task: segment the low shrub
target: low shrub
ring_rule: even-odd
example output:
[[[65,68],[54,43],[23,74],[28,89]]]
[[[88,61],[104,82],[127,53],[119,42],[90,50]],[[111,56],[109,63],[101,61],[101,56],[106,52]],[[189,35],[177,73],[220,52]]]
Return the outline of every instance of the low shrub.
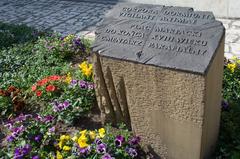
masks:
[[[1,90],[0,88],[0,113],[1,111],[0,117],[1,119],[5,119],[18,113],[21,113],[23,110],[25,106],[25,104],[23,98],[21,96],[21,91],[17,88],[13,86],[9,86],[7,90]]]
[[[7,48],[17,44],[25,43],[31,41],[36,41],[38,38],[38,36],[43,36],[47,34],[47,33],[40,31],[37,30],[33,28],[29,27],[25,25],[16,25],[4,23],[0,22],[0,49]]]
[[[239,105],[240,101],[240,80],[239,82],[240,76],[240,60],[234,57],[231,61],[229,60],[225,60],[224,72],[223,85],[223,95],[224,99],[222,103],[222,109],[221,118],[220,131],[217,148],[215,154],[216,158],[219,159],[223,159],[227,158],[232,159],[239,159],[240,157],[240,109]]]
[[[224,72],[223,85],[223,98],[229,101],[233,101],[240,100],[240,67],[240,60],[235,57],[231,60],[233,61],[225,60]]]

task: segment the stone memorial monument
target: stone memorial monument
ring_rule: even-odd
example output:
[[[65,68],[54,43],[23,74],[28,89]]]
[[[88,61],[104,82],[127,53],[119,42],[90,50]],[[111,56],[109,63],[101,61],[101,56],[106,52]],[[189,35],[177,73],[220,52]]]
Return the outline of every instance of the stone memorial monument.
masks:
[[[214,15],[210,12],[195,11],[191,8],[127,3],[121,3],[117,5],[107,14],[105,19],[96,31],[96,40],[93,48],[94,78],[96,85],[96,92],[98,104],[101,111],[102,121],[114,123],[121,122],[125,122],[136,134],[141,136],[143,143],[156,154],[155,158],[180,159],[207,159],[214,149],[218,135],[220,115],[221,91],[223,70],[224,48],[224,36],[225,30],[221,22],[215,20]]]

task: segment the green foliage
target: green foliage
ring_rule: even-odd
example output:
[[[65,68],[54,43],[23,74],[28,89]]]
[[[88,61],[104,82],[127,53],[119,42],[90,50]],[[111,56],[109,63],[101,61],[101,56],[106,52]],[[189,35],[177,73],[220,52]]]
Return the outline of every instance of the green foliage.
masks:
[[[235,103],[230,103],[228,108],[222,111],[221,120],[220,132],[217,150],[216,153],[219,159],[228,158],[237,159],[239,158],[235,157],[240,155],[240,112],[239,101]]]
[[[140,145],[140,138],[134,135],[123,126],[118,129],[113,128],[109,125],[104,128],[101,128],[97,130],[77,130],[77,132],[73,134],[59,134],[57,127],[53,126],[55,120],[50,116],[41,116],[39,115],[33,116],[29,114],[27,115],[21,115],[11,120],[6,124],[5,123],[4,132],[7,136],[4,140],[5,145],[0,151],[0,155],[7,159],[14,158],[32,158],[37,155],[40,158],[55,158],[60,159],[64,158],[79,159],[101,159],[105,157],[113,157],[117,159],[128,159],[137,158],[141,159],[146,158],[146,153],[143,152]]]
[[[0,78],[1,76],[0,85],[0,89],[7,89],[11,85],[15,86],[23,91],[24,98],[28,106],[27,108],[33,110],[38,111],[39,107],[44,108],[48,105],[48,101],[49,102],[59,98],[54,97],[54,92],[48,92],[42,96],[47,98],[32,98],[31,91],[30,91],[33,84],[37,81],[51,75],[58,75],[64,77],[69,72],[75,73],[76,69],[71,67],[71,63],[69,59],[77,55],[83,57],[82,60],[89,54],[85,52],[90,50],[84,45],[83,42],[87,44],[88,41],[80,39],[73,35],[65,37],[55,34],[51,34],[50,36],[46,36],[40,37],[35,42],[31,41],[23,44],[14,45],[14,46],[7,49],[0,50]],[[75,95],[75,99],[82,98],[77,100],[78,102],[77,104],[74,100],[72,104],[76,105],[76,107],[80,105],[83,106],[85,110],[90,110],[90,106],[92,103],[89,99],[93,100],[93,90],[91,94],[85,93],[85,95],[90,95],[86,97],[78,96],[82,94],[80,94],[75,90],[69,91],[63,88],[64,85],[65,88],[69,87],[65,84],[57,87],[61,89],[56,93],[58,97],[63,94],[62,92],[66,90],[65,97],[61,96],[60,100],[68,100],[72,101]],[[9,107],[10,105],[1,104],[5,105],[1,107],[3,113],[6,114],[6,107],[12,109],[13,106]],[[79,80],[84,78],[80,71],[78,78]],[[46,90],[45,86],[41,91]],[[76,115],[71,117],[76,117]],[[11,109],[7,109],[7,111]]]
[[[59,98],[55,98],[54,102],[49,105],[49,110],[55,115],[56,115],[58,121],[64,121],[64,123],[69,124],[73,124],[75,120],[77,123],[77,119],[82,116],[86,116],[92,108],[94,99],[95,99],[94,94],[94,92],[92,88],[82,88],[78,85],[77,85],[69,87],[69,86],[65,87],[66,90],[63,92]]]
[[[25,25],[18,25],[8,24],[0,22],[0,49],[1,49],[13,46],[15,44],[19,44],[31,41],[33,41],[37,40],[38,36],[46,34],[44,33],[36,30],[36,29],[29,27]]]
[[[48,114],[56,116],[56,120],[63,122],[67,124],[73,124],[74,120],[83,115],[88,114],[95,98],[94,93],[94,86],[92,82],[88,82],[81,79],[82,75],[79,75],[78,78],[68,77],[53,75],[44,78],[37,82],[32,87],[31,93],[33,94],[33,99],[36,103],[38,102],[42,102],[46,103],[41,107],[41,114]],[[77,74],[81,74],[81,70],[76,70],[75,72],[80,72]],[[68,78],[72,79],[68,82],[67,80]]]
[[[61,37],[56,35],[49,38],[45,38],[44,40],[45,45],[44,47],[50,50],[57,56],[62,59],[72,59],[70,58],[76,55],[80,55],[82,59],[88,56],[89,56],[89,47],[87,46],[89,42],[86,40],[81,39],[72,34],[69,35],[65,37]]]
[[[225,67],[224,69],[223,86],[223,98],[229,100],[227,101],[232,101],[239,100],[240,98],[240,71],[239,66],[237,63],[236,66],[237,68],[234,69],[234,72],[231,72],[231,70],[229,68],[231,65],[230,61]]]
[[[7,158],[17,158],[22,156],[24,158],[32,158],[33,156],[37,156],[40,158],[50,158],[51,151],[53,154],[56,149],[55,150],[54,143],[56,140],[55,127],[53,127],[54,121],[52,117],[50,116],[41,116],[37,115],[34,117],[31,115],[21,115],[11,120],[5,126],[5,133],[7,136],[4,141],[6,145],[2,148],[6,153],[4,156]]]
[[[220,132],[219,136],[218,143],[215,155],[216,155],[216,158],[221,159],[229,158],[230,159],[239,159],[240,157],[240,105],[239,107],[240,99],[240,70],[239,63],[240,61],[238,59],[234,58],[232,62],[230,61],[226,61],[224,69],[223,90],[223,94],[224,100],[228,102],[228,105],[227,103],[223,103],[221,118]]]
[[[8,117],[13,113],[13,109],[12,104],[13,104],[11,98],[2,96],[0,96],[0,118],[3,119]]]
[[[67,158],[78,159],[76,158],[85,159],[109,159],[114,158],[119,159],[146,158],[146,154],[141,150],[140,142],[140,138],[136,136],[132,136],[134,135],[124,127],[120,127],[119,129],[114,129],[109,125],[104,128],[101,128],[97,130],[83,130],[74,134],[71,138],[69,134],[62,135],[59,139],[59,156],[62,156],[63,158]],[[68,148],[67,152],[65,148]],[[72,138],[72,140],[69,139]]]
[[[5,88],[9,86],[9,85],[13,85],[20,88],[25,90],[29,88],[32,84],[39,79],[52,74],[59,74],[64,73],[70,64],[57,57],[57,55],[50,51],[45,47],[45,38],[40,38],[35,44],[33,43],[20,44],[7,50],[0,50],[0,64],[1,66],[0,71],[0,75],[2,78],[0,82],[1,84],[0,88]]]

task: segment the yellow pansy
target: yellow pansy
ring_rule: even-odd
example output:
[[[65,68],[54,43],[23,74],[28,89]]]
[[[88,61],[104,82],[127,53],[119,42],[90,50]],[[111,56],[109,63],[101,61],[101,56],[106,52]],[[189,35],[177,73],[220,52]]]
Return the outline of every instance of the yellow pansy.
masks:
[[[69,140],[70,138],[70,136],[68,135],[61,135],[60,140]]]
[[[71,139],[75,142],[77,142],[78,137],[76,136],[75,136]]]
[[[60,138],[58,145],[61,150],[64,146],[64,143],[68,140],[70,140],[70,136],[68,135],[61,135]]]
[[[233,73],[234,72],[236,67],[237,67],[236,63],[229,63],[227,66],[228,69]]]
[[[90,77],[92,74],[92,65],[89,65],[89,67],[84,69],[83,70],[84,75],[87,75],[85,76]]]
[[[70,140],[72,138],[68,135],[66,135],[65,138],[65,140]]]
[[[69,72],[66,77],[65,80],[66,84],[67,82],[69,85],[72,80],[71,73]]]
[[[103,138],[105,135],[105,129],[104,128],[100,128],[98,131],[100,138]]]
[[[83,134],[79,137],[78,141],[80,141],[87,142],[87,138],[85,134]]]
[[[88,146],[87,141],[87,136],[86,138],[85,134],[83,134],[79,137],[78,142],[80,148],[84,148]]]
[[[69,34],[69,35],[65,37],[63,41],[66,42],[71,42],[73,39],[74,38],[76,37],[72,34]]]
[[[66,151],[67,151],[71,150],[71,147],[69,146],[63,146],[63,150]]]
[[[57,151],[56,159],[63,159],[63,157],[59,151]]]
[[[85,148],[89,146],[86,142],[80,141],[78,143],[80,148]]]
[[[90,77],[92,74],[92,68],[93,68],[92,64],[88,64],[87,61],[83,61],[85,62],[82,62],[79,66],[80,69],[85,76]]]
[[[81,135],[86,135],[87,131],[86,129],[81,131],[80,132]]]
[[[59,148],[62,149],[63,145],[63,140],[59,140],[61,141],[58,143]]]
[[[97,134],[93,131],[90,131],[89,134],[90,137],[93,141],[95,139],[96,135]]]
[[[60,140],[65,140],[65,135],[61,135],[60,138]]]
[[[82,69],[84,69],[88,67],[88,65],[87,61],[82,62],[80,65],[79,63],[79,68]]]

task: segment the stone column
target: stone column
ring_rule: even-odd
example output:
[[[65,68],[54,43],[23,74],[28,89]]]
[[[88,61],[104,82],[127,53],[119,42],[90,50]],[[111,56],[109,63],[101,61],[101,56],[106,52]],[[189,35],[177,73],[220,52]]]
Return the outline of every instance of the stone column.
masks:
[[[126,123],[136,134],[141,136],[144,144],[155,154],[155,158],[182,159],[201,159],[209,157],[214,150],[218,135],[220,116],[221,90],[222,85],[224,46],[224,28],[220,22],[216,21],[212,13],[208,12],[195,12],[192,8],[171,7],[151,5],[127,4],[120,4],[113,9],[106,17],[104,21],[97,31],[96,41],[93,48],[94,74],[98,104],[101,111],[103,123],[110,122],[114,124],[121,122]]]

